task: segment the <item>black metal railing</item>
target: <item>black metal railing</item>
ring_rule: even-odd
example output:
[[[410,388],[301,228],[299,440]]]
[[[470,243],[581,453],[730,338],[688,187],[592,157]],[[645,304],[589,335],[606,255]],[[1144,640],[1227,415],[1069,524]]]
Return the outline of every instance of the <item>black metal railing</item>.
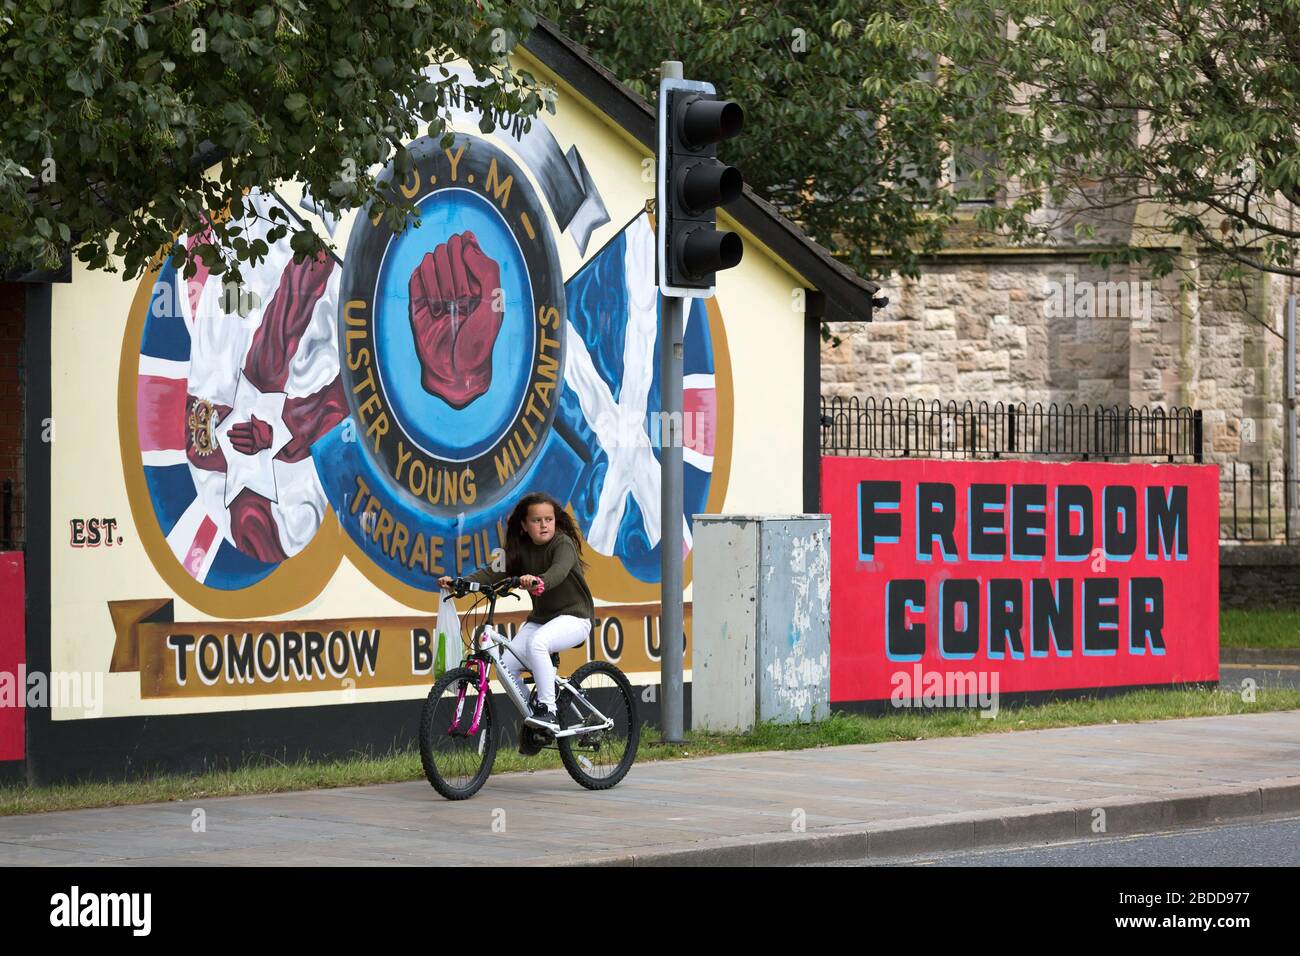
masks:
[[[1225,541],[1256,542],[1281,544],[1294,543],[1300,535],[1300,521],[1286,508],[1286,486],[1289,480],[1296,501],[1300,501],[1300,481],[1295,478],[1287,479],[1284,466],[1269,462],[1261,464],[1234,461],[1220,466],[1220,538]]]
[[[1163,459],[1202,462],[1203,426],[1201,411],[1185,407],[1165,408],[1012,403],[916,401],[821,397],[821,448],[823,454],[892,457],[989,458],[1060,458],[1079,460]]]
[[[0,535],[0,551],[15,550],[17,546],[14,533],[15,515],[15,507],[13,483],[11,479],[5,479],[0,494],[0,513],[2,513],[2,527]]]

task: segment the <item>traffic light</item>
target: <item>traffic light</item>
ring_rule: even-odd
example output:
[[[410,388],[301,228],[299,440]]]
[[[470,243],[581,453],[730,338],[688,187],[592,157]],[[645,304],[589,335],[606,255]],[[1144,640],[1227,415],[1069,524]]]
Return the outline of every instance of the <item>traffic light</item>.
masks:
[[[742,173],[716,159],[716,143],[736,136],[743,128],[744,114],[739,104],[718,98],[712,83],[665,78],[660,83],[658,115],[658,158],[656,215],[658,248],[657,273],[658,285],[665,296],[708,298],[714,294],[715,272],[736,266],[742,259],[743,247],[739,234],[716,230],[716,208],[739,198],[743,187]]]

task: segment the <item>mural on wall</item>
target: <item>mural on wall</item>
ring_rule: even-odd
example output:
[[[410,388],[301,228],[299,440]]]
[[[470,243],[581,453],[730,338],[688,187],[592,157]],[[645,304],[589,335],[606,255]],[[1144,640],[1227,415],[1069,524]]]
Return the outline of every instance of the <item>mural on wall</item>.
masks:
[[[418,206],[420,225],[397,233],[360,210],[340,255],[294,263],[287,240],[273,244],[236,293],[203,268],[187,280],[164,262],[142,282],[126,329],[118,407],[124,469],[136,530],[153,564],[179,597],[215,617],[254,617],[298,609],[318,595],[345,557],[388,594],[422,611],[437,607],[436,577],[481,567],[503,543],[505,517],[526,491],[547,490],[574,513],[588,545],[594,594],[609,602],[654,601],[658,596],[659,469],[655,446],[659,430],[658,314],[652,214],[645,208],[592,249],[593,232],[610,219],[576,147],[564,154],[543,122],[526,132],[506,129],[491,137],[458,133],[449,149],[426,137],[409,144],[415,166],[403,182],[391,183]],[[730,457],[731,383],[721,316],[714,301],[692,303],[685,338],[685,542],[689,553],[691,514],[721,510]],[[273,210],[300,220],[311,199],[298,208],[274,191],[250,194],[243,237],[265,241]],[[557,243],[564,241],[586,256],[572,275],[563,276]]]

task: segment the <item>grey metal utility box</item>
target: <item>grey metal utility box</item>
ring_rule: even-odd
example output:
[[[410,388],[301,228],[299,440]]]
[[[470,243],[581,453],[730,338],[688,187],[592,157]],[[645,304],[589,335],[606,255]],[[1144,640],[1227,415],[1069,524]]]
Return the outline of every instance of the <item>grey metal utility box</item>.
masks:
[[[828,515],[697,515],[693,518],[692,667],[692,726],[697,729],[748,731],[758,722],[796,723],[823,718],[829,713],[829,675],[830,527]]]

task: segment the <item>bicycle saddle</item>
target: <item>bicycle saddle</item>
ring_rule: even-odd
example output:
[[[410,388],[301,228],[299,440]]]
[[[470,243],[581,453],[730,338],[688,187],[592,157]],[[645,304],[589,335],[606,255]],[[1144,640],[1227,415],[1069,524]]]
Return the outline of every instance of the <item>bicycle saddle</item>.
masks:
[[[560,657],[558,653],[551,653],[550,656],[551,662],[554,667],[558,669],[560,662]],[[531,669],[525,669],[525,673],[531,674]]]

